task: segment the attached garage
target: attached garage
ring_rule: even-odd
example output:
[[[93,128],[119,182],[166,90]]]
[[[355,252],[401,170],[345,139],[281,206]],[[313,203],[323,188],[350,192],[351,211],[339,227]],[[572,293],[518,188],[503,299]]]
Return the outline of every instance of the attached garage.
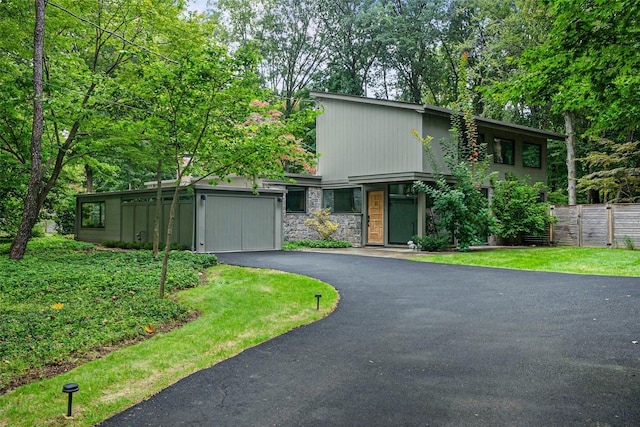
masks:
[[[221,187],[206,185],[195,185],[181,191],[175,215],[172,241],[199,252],[245,251],[252,250],[280,250],[282,245],[282,204],[284,189],[260,189],[256,196],[251,189],[236,187]],[[109,240],[144,243],[152,242],[156,204],[156,189],[78,195],[76,210],[76,236],[78,240],[100,243]],[[163,188],[160,218],[162,243],[165,239],[174,187]]]
[[[243,251],[281,249],[281,231],[282,191],[276,193],[270,195],[261,192],[260,196],[248,194],[238,194],[234,192],[208,194],[201,193],[197,216],[199,228],[198,233],[198,252]]]

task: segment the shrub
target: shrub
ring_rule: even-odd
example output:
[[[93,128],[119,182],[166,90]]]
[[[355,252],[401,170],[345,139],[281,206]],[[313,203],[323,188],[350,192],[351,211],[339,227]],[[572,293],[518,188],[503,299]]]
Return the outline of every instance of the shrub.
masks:
[[[626,235],[623,237],[623,241],[626,249],[631,250],[635,250],[635,243],[633,239],[630,236]]]
[[[354,246],[350,242],[346,241],[338,240],[314,240],[306,239],[297,241],[285,242],[283,245],[283,250],[293,250],[301,248],[346,248]]]
[[[44,235],[46,235],[44,226],[40,224],[38,224],[33,227],[31,231],[31,237],[34,238],[41,238],[46,236]]]
[[[419,236],[412,236],[412,240],[417,247],[418,250],[432,252],[440,252],[449,248],[450,244],[450,238],[446,236],[441,236],[437,235]]]
[[[101,242],[101,245],[110,248],[130,249],[135,250],[153,250],[153,243],[151,242],[142,243],[138,242],[109,241],[108,241]],[[171,250],[186,250],[190,249],[187,246],[176,243],[171,243]],[[164,249],[164,245],[162,242],[159,246],[161,250]]]
[[[27,250],[29,254],[49,253],[55,251],[82,251],[87,252],[95,249],[95,245],[85,242],[78,241],[57,235],[58,236],[53,236],[38,238],[34,238],[30,239],[27,246]],[[5,242],[0,244],[0,254],[8,254],[10,249],[11,239],[9,239]]]
[[[496,182],[491,203],[491,208],[497,220],[496,230],[498,235],[503,238],[512,240],[519,244],[522,240],[524,234],[539,236],[543,235],[548,225],[556,219],[548,214],[549,204],[539,201],[539,195],[544,186],[540,182],[530,186],[526,181],[512,176],[507,176],[506,180]]]
[[[317,232],[322,240],[332,240],[332,235],[337,231],[339,227],[337,223],[330,221],[329,217],[331,212],[331,208],[324,208],[310,213],[312,217],[305,220],[305,225],[311,228]]]

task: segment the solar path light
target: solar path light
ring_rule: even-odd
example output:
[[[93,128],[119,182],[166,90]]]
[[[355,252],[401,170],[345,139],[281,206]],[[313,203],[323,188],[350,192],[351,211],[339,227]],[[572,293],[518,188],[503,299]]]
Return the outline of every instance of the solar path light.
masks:
[[[72,397],[73,393],[79,391],[79,387],[78,384],[74,383],[68,383],[63,386],[62,390],[63,392],[68,394],[68,404],[66,417],[71,419],[72,415]]]
[[[317,302],[317,310],[319,310],[319,307],[320,299],[322,296],[321,294],[317,294],[315,295]]]

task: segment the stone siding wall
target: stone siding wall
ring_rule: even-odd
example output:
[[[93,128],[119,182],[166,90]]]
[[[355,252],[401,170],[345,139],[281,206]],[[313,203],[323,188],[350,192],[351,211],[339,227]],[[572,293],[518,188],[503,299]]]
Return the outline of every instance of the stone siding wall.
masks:
[[[283,241],[291,241],[307,239],[318,239],[319,237],[316,232],[304,224],[305,220],[311,217],[309,214],[301,213],[286,213],[283,208]],[[339,230],[334,234],[335,239],[348,241],[355,246],[360,246],[362,242],[362,214],[331,214],[330,220],[339,223]],[[307,187],[307,212],[315,211],[322,208],[322,192],[321,188]],[[286,199],[283,205],[286,206]]]
[[[344,240],[348,241],[355,246],[362,246],[362,214],[335,214],[330,216],[330,220],[339,223],[339,229],[333,236],[338,240]]]

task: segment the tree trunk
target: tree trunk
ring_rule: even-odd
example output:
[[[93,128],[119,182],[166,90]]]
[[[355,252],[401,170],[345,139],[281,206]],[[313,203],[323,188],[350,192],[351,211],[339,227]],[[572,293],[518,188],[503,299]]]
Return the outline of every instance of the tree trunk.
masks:
[[[159,158],[157,168],[157,181],[156,204],[154,223],[153,250],[153,255],[154,259],[157,259],[159,252],[159,243],[160,215],[162,207],[162,173],[162,160]]]
[[[567,171],[568,185],[567,189],[568,193],[568,205],[577,205],[576,186],[576,181],[577,177],[576,168],[576,157],[575,153],[576,149],[576,141],[577,139],[574,126],[575,120],[574,113],[567,111],[564,112],[565,130],[567,136],[565,141],[567,152],[566,165],[567,163]]]
[[[180,181],[178,179],[174,193],[171,204],[168,224],[165,245],[162,267],[160,282],[160,297],[163,298],[164,296],[167,272],[168,262],[170,252],[170,248],[172,240],[173,226],[175,214],[175,210],[179,196],[180,187],[179,183]]]
[[[93,175],[91,166],[87,164],[85,164],[86,184],[86,192],[88,193],[92,193],[93,191]]]
[[[34,106],[31,141],[31,169],[27,195],[25,200],[21,224],[10,248],[10,259],[19,260],[23,258],[26,251],[26,247],[33,228],[37,220],[40,207],[39,200],[39,194],[42,182],[42,153],[41,149],[44,117],[43,112],[43,67],[45,23],[45,0],[36,0],[35,5],[34,52],[34,74],[33,78],[34,94],[33,102]]]

